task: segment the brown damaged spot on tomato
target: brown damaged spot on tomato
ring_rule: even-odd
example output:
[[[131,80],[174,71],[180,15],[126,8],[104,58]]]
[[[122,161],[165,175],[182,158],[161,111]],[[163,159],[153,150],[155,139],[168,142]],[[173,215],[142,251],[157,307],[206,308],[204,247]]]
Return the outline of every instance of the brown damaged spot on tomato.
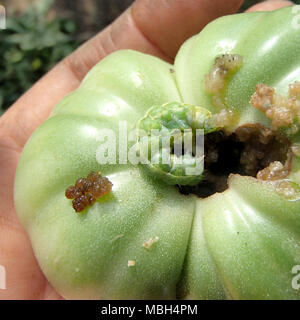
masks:
[[[257,179],[267,181],[273,181],[283,179],[287,177],[289,175],[290,171],[290,165],[288,161],[284,164],[283,164],[279,161],[275,161],[271,163],[270,163],[268,167],[265,168],[257,173]]]
[[[298,200],[300,196],[299,191],[299,190],[293,182],[288,180],[279,180],[274,182],[275,189],[277,193],[281,195],[287,199],[292,200]]]
[[[207,91],[211,93],[216,94],[224,90],[227,78],[234,72],[240,68],[242,64],[242,57],[237,54],[223,54],[215,59],[213,67],[209,73],[205,77],[205,87]]]
[[[223,110],[228,108],[227,104],[224,98],[223,94],[225,90],[228,79],[237,71],[241,68],[243,61],[242,56],[237,54],[224,54],[216,58],[213,66],[209,73],[205,75],[204,82],[205,90],[210,94],[212,94],[212,104],[219,110]]]
[[[143,247],[147,249],[150,249],[155,243],[159,241],[159,239],[156,235],[155,237],[151,237],[146,241],[143,243]]]
[[[81,178],[76,181],[75,185],[67,188],[65,192],[65,196],[69,199],[74,199],[72,202],[74,210],[77,212],[83,211],[87,206],[91,205],[98,199],[111,191],[113,185],[107,177],[102,177],[100,173],[95,172],[91,172],[86,178]]]
[[[297,81],[289,85],[289,96],[285,97],[276,93],[274,88],[264,84],[257,84],[255,93],[251,97],[250,103],[253,107],[258,109],[265,113],[266,117],[271,120],[272,129],[276,130],[279,128],[287,128],[287,134],[293,134],[297,133],[299,129],[300,119],[300,82]]]
[[[239,115],[237,113],[232,107],[228,106],[226,100],[224,96],[225,89],[229,78],[242,67],[243,59],[241,55],[235,54],[224,54],[216,58],[213,66],[209,73],[205,75],[204,79],[204,83],[205,89],[207,93],[211,94],[211,101],[212,105],[216,108],[218,112],[213,115],[212,120],[215,126],[222,128],[227,132],[232,131],[239,119]]]
[[[295,134],[299,131],[300,123],[300,81],[289,84],[289,91],[287,97],[277,94],[274,88],[261,83],[257,85],[254,93],[251,98],[250,103],[253,107],[262,111],[271,122],[271,129],[267,128],[258,124],[250,124],[235,128],[238,119],[235,110],[227,105],[224,94],[229,77],[239,69],[242,65],[243,60],[241,56],[234,54],[225,54],[216,58],[213,66],[209,73],[205,76],[205,88],[208,93],[212,95],[212,104],[217,108],[218,112],[213,115],[212,120],[216,126],[223,131],[221,140],[226,141],[233,140],[237,148],[240,143],[243,143],[242,152],[238,152],[236,147],[233,151],[239,154],[237,164],[230,173],[238,173],[243,175],[255,177],[259,180],[270,183],[274,185],[278,193],[289,199],[294,198],[299,193],[293,182],[288,181],[288,177],[291,171],[291,167],[294,156],[300,157],[300,145],[295,142],[292,146],[288,139],[282,134],[284,133],[288,136]],[[210,143],[210,147],[206,154],[206,179],[210,184],[214,183],[214,191],[220,192],[227,188],[227,173],[221,180],[219,174],[216,176],[210,169],[211,163],[217,162],[222,151],[218,145],[219,142],[215,138],[216,134],[219,138],[220,133],[211,134],[213,143]]]
[[[287,97],[277,94],[273,87],[263,84],[258,84],[254,93],[251,98],[250,103],[253,107],[258,109],[265,113],[266,117],[271,120],[271,128],[273,132],[283,130],[288,135],[294,135],[299,131],[300,119],[300,81],[296,81],[289,85],[289,93]],[[300,155],[300,147],[299,143],[295,143],[290,146],[288,153],[286,162],[284,164],[278,161],[271,162],[267,167],[257,173],[257,179],[268,182],[274,185],[276,192],[288,199],[299,199],[299,187],[293,182],[288,179],[291,169],[291,167],[294,156],[299,157]]]
[[[130,267],[134,267],[136,265],[136,261],[134,260],[128,260],[127,266]]]

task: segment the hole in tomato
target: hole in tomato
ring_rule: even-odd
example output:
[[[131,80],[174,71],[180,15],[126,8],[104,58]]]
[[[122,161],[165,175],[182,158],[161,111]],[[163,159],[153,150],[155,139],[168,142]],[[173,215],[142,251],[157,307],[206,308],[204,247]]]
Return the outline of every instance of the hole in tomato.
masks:
[[[179,190],[182,194],[194,194],[202,198],[212,195],[217,192],[222,192],[228,188],[227,182],[229,174],[238,174],[248,176],[256,177],[262,180],[274,180],[283,179],[289,174],[291,162],[290,151],[291,144],[288,139],[277,131],[273,131],[267,128],[257,124],[248,124],[237,128],[232,134],[227,134],[222,130],[205,135],[204,151],[205,149],[204,178],[197,186],[178,186]]]

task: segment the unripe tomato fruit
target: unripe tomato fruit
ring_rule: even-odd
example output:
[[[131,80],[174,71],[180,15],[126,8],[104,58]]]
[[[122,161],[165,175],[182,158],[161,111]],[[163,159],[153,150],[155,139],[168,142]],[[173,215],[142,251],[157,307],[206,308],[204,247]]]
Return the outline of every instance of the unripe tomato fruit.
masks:
[[[275,89],[276,93],[287,96],[289,85],[300,79],[300,39],[293,6],[272,12],[247,13],[222,17],[212,22],[199,34],[186,41],[180,49],[173,66],[155,57],[130,50],[118,51],[105,58],[90,71],[79,88],[65,98],[56,106],[51,115],[33,134],[26,145],[18,165],[15,181],[15,205],[20,219],[29,234],[36,257],[48,280],[63,297],[70,299],[167,299],[181,298],[208,299],[300,299],[300,291],[293,286],[293,267],[300,264],[300,201],[297,197],[289,198],[276,191],[275,184],[252,177],[235,174],[229,176],[228,187],[225,191],[212,194],[208,197],[200,197],[191,192],[182,193],[177,185],[170,184],[153,174],[142,165],[124,164],[108,164],[100,165],[96,155],[102,130],[108,128],[118,133],[120,120],[128,122],[128,129],[135,128],[151,107],[176,102],[180,105],[199,106],[215,114],[219,111],[205,81],[216,62],[216,57],[236,55],[242,58],[242,65],[226,78],[220,96],[238,117],[230,131],[251,123],[271,129],[271,121],[262,110],[253,107],[249,102],[258,84],[262,83]],[[76,180],[98,170],[113,184],[112,190],[79,213],[75,213],[71,200],[66,198],[65,191]],[[286,179],[297,188],[300,181],[300,159],[295,153]],[[289,135],[280,127],[279,132],[294,146],[300,141],[298,130]]]

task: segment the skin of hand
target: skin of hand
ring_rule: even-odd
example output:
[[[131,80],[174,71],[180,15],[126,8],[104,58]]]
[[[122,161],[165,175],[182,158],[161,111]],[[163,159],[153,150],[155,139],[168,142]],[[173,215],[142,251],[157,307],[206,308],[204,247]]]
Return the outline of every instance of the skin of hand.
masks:
[[[167,61],[172,62],[179,48],[186,39],[199,32],[208,23],[219,16],[236,13],[243,0],[137,0],[112,24],[84,44],[50,71],[16,102],[0,119],[0,175],[1,179],[0,202],[2,208],[0,212],[0,265],[4,267],[6,272],[6,289],[0,289],[0,300],[9,299],[63,299],[60,295],[55,291],[44,276],[34,256],[28,236],[18,220],[14,207],[13,194],[14,177],[18,161],[24,145],[32,133],[49,115],[53,107],[67,94],[76,89],[87,72],[99,61],[112,52],[121,49],[132,49],[157,56]],[[272,10],[292,4],[288,1],[276,1],[262,2],[247,11],[257,11]]]

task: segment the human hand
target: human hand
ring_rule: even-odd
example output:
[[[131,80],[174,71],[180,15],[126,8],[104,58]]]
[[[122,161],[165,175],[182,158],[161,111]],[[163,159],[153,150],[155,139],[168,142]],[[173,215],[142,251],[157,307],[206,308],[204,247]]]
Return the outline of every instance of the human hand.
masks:
[[[2,186],[0,196],[0,201],[2,208],[0,215],[0,264],[6,268],[6,290],[0,290],[0,299],[61,299],[45,278],[34,256],[29,239],[17,218],[13,201],[13,191],[14,177],[18,160],[24,145],[33,131],[46,119],[55,105],[66,95],[77,88],[84,76],[94,65],[111,52],[120,49],[133,49],[157,56],[167,61],[172,62],[179,48],[184,41],[201,30],[208,22],[220,16],[236,12],[241,4],[242,0],[163,0],[137,0],[124,14],[111,25],[86,43],[60,63],[39,81],[12,106],[0,119],[0,174]],[[287,1],[269,1],[255,6],[250,10],[270,10],[292,4]]]

